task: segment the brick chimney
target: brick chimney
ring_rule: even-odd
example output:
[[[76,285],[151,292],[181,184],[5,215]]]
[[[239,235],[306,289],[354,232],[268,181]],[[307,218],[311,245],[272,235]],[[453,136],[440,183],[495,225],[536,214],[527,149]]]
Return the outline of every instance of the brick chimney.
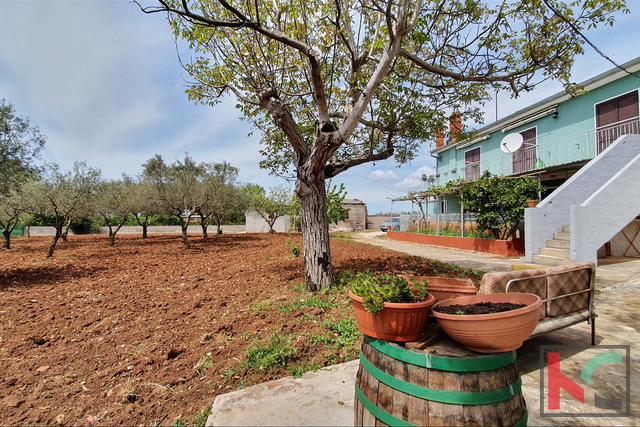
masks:
[[[457,138],[461,131],[462,126],[461,119],[461,113],[456,111],[450,117],[450,128],[449,143],[453,144],[456,142]]]
[[[444,132],[442,129],[438,129],[436,133],[436,148],[442,147],[444,144]]]

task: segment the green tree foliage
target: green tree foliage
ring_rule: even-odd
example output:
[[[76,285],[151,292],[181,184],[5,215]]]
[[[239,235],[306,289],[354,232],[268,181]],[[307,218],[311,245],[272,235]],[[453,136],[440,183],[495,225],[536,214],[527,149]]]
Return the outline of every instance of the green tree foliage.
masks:
[[[496,90],[505,90],[516,96],[549,79],[558,79],[570,89],[570,69],[576,55],[582,53],[583,39],[576,33],[603,24],[612,24],[615,11],[626,11],[624,0],[578,0],[567,3],[558,0],[476,1],[459,0],[377,1],[242,0],[231,3],[225,0],[159,0],[157,7],[141,7],[146,13],[167,13],[175,35],[185,40],[197,56],[185,66],[195,82],[187,91],[191,100],[216,106],[226,94],[233,94],[241,111],[262,133],[263,154],[267,157],[262,165],[281,175],[290,173],[296,178],[296,192],[300,199],[303,239],[305,243],[305,278],[309,290],[318,290],[333,281],[328,232],[325,180],[360,164],[393,157],[401,163],[414,159],[422,142],[432,140],[446,125],[451,112],[460,111],[466,119],[481,120],[478,104],[488,100]]]
[[[134,215],[133,208],[133,198],[135,195],[135,184],[131,178],[125,176],[120,180],[110,180],[100,182],[97,189],[95,200],[97,213],[101,216],[109,231],[109,246],[115,245],[115,238],[117,233],[126,222],[130,215]]]
[[[26,182],[37,178],[38,169],[34,163],[38,158],[39,154],[45,143],[45,137],[41,135],[37,126],[31,126],[28,118],[18,116],[13,105],[4,99],[0,100],[0,226],[4,238],[3,249],[11,249],[10,236],[15,227],[20,221],[25,212],[23,200],[21,193]]]
[[[96,169],[89,167],[83,162],[76,162],[71,171],[61,172],[57,164],[49,164],[44,168],[41,179],[26,186],[23,196],[25,201],[25,210],[30,213],[41,218],[45,224],[55,227],[55,233],[48,250],[47,257],[53,256],[57,242],[68,230],[69,225],[74,218],[80,218],[94,215],[93,196],[101,179],[101,172]]]
[[[157,154],[143,165],[143,178],[150,183],[154,189],[154,194],[158,201],[160,209],[165,213],[175,216],[180,222],[182,233],[182,240],[186,248],[191,247],[187,234],[190,219],[197,214],[198,210],[211,199],[212,195],[211,189],[204,184],[207,178],[207,165],[203,163],[198,163],[186,154],[183,161],[177,160],[171,164],[167,165],[161,156]]]
[[[206,164],[206,172],[207,176],[203,185],[207,186],[210,197],[197,211],[198,216],[200,217],[203,234],[203,238],[207,240],[207,226],[213,221],[217,226],[217,234],[222,234],[221,225],[230,218],[233,213],[246,208],[247,202],[237,181],[239,170],[228,163],[228,162],[224,161],[220,163]]]
[[[36,177],[37,167],[33,164],[45,143],[45,137],[41,135],[37,126],[31,126],[28,118],[23,118],[18,116],[13,105],[4,99],[0,103],[0,199],[7,197],[27,180]]]
[[[464,208],[475,213],[475,219],[479,230],[489,230],[497,240],[510,238],[524,218],[524,209],[527,205],[527,200],[538,198],[540,193],[543,189],[535,178],[529,177],[509,178],[493,176],[489,172],[485,172],[481,178],[476,181],[463,184],[457,187]]]
[[[265,220],[269,227],[270,233],[274,233],[274,224],[278,218],[287,215],[294,215],[296,199],[292,189],[282,186],[270,187],[268,195],[263,188],[257,185],[247,185],[244,190],[248,192],[250,198],[249,205],[254,210]]]

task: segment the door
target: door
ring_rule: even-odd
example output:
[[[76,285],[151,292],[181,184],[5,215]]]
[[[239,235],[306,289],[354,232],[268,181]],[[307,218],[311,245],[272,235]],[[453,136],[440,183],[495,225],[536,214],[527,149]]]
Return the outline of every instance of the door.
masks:
[[[596,105],[596,127],[597,155],[603,151],[620,136],[626,134],[638,134],[638,92],[634,91],[614,99],[606,101],[600,104]]]
[[[519,133],[523,136],[523,146],[513,155],[512,166],[512,174],[517,174],[532,171],[535,160],[537,157],[537,145],[536,147],[537,132],[535,127]]]

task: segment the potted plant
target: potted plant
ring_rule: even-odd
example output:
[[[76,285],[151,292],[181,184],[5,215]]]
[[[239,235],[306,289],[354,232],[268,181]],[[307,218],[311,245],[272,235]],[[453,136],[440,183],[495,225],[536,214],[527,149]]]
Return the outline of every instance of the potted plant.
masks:
[[[423,287],[418,286],[411,288],[405,279],[395,275],[387,274],[377,275],[368,271],[355,274],[350,281],[349,295],[352,301],[359,330],[371,337],[385,340],[406,342],[420,339],[431,308],[437,299]]]
[[[432,313],[445,333],[472,351],[484,353],[496,353],[510,351],[519,348],[522,344],[534,331],[538,323],[542,301],[538,295],[523,293],[497,293],[492,294],[469,296],[440,302],[433,307]],[[486,305],[507,303],[516,305],[515,309],[484,314],[466,314],[466,309],[480,303]],[[452,309],[452,313],[440,312],[447,307]]]

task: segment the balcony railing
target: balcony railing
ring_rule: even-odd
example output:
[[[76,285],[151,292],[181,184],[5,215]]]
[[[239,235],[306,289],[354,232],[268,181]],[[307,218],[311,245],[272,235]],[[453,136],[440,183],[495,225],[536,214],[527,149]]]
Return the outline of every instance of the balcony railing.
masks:
[[[441,167],[439,176],[428,177],[431,185],[442,185],[449,181],[459,178],[474,180],[480,177],[483,172],[488,170],[495,175],[505,175],[520,174],[560,165],[592,159],[603,151],[620,136],[626,134],[640,134],[640,118],[636,117],[612,125],[579,133],[563,138],[546,141],[550,134],[539,135],[536,140],[537,144],[518,151],[515,156],[506,154],[486,158],[482,158],[480,162],[468,163],[458,169],[454,164],[453,169],[447,170]]]

